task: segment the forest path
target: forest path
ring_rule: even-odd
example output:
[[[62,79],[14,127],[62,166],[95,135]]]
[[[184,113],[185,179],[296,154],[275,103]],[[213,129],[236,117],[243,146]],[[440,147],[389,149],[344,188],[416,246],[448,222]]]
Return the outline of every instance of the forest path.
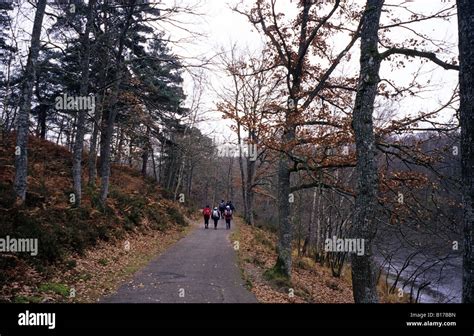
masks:
[[[101,303],[252,303],[257,301],[254,295],[245,288],[237,263],[237,257],[229,238],[230,234],[234,229],[226,230],[224,221],[220,220],[216,231],[211,219],[209,229],[204,229],[203,219],[192,223],[196,228],[187,236],[178,242],[135,274],[133,279],[119,288],[116,292],[101,299]]]

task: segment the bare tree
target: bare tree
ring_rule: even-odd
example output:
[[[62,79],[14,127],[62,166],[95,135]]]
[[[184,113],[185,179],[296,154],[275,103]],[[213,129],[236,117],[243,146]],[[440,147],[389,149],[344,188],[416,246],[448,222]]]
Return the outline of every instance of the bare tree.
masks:
[[[240,174],[244,219],[247,224],[252,225],[254,221],[253,204],[257,186],[261,183],[261,177],[257,176],[257,171],[261,170],[263,163],[261,159],[264,155],[265,149],[261,142],[261,137],[265,130],[265,126],[270,123],[267,112],[268,106],[275,100],[282,85],[282,81],[274,80],[275,71],[269,69],[268,56],[265,51],[254,54],[249,49],[241,51],[233,44],[229,52],[223,51],[221,59],[225,72],[231,79],[232,84],[227,87],[222,87],[219,93],[220,101],[217,105],[218,110],[223,113],[225,118],[231,119],[236,124],[232,128],[237,135],[238,153],[238,159]]]
[[[278,175],[278,191],[279,233],[278,256],[274,269],[285,276],[291,276],[293,227],[291,220],[291,205],[292,193],[307,188],[312,188],[318,185],[320,181],[305,185],[291,186],[291,175],[296,172],[305,170],[310,171],[321,170],[322,166],[312,169],[307,166],[307,157],[303,158],[296,152],[296,146],[306,144],[314,139],[299,139],[301,127],[312,125],[319,125],[338,124],[320,120],[308,120],[316,105],[324,95],[323,91],[328,88],[331,77],[349,50],[353,47],[359,36],[359,26],[354,31],[349,28],[339,31],[350,32],[349,41],[342,50],[329,53],[325,52],[321,53],[321,48],[315,47],[323,40],[326,29],[338,31],[339,26],[330,24],[330,20],[342,13],[358,16],[350,8],[346,8],[342,1],[337,0],[332,4],[317,4],[311,0],[300,1],[297,5],[299,11],[295,20],[289,25],[283,14],[277,11],[275,0],[256,1],[255,6],[249,11],[245,12],[236,8],[237,12],[247,16],[250,22],[267,36],[269,47],[273,55],[274,67],[281,69],[281,76],[286,85],[286,97],[281,97],[286,101],[286,106],[279,105],[274,108],[275,112],[280,114],[279,131],[275,135],[279,143],[274,142],[272,147],[279,152]],[[329,66],[318,64],[311,64],[310,56],[313,52],[328,60]],[[325,13],[322,8],[328,9]],[[317,81],[311,80],[317,77]]]

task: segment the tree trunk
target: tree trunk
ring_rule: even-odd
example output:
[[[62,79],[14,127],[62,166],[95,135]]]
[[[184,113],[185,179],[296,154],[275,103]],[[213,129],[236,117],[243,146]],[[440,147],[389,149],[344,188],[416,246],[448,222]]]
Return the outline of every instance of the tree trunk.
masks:
[[[56,142],[57,145],[59,145],[61,139],[62,131],[63,133],[64,123],[65,118],[64,115],[61,119],[61,123],[60,123],[57,137]]]
[[[289,200],[290,194],[290,181],[291,173],[290,169],[291,161],[286,153],[282,152],[280,155],[278,165],[278,191],[279,225],[278,255],[275,267],[275,270],[281,274],[291,278],[292,256],[292,240],[293,230],[290,215],[290,204]],[[295,133],[294,129],[287,129],[283,135],[282,140],[282,144],[288,144],[295,137]]]
[[[133,136],[130,136],[129,145],[128,143],[129,150],[128,163],[129,167],[132,167],[133,163],[133,155],[132,157],[133,149],[133,144],[134,140]]]
[[[176,186],[174,189],[174,198],[172,199],[176,200],[178,196],[179,189],[180,189],[183,177],[187,154],[187,147],[182,151],[181,156],[181,162],[178,169],[177,180]]]
[[[317,192],[318,188],[316,186],[313,191],[312,206],[311,205],[310,217],[308,225],[307,236],[304,243],[302,252],[303,256],[308,255],[308,251],[312,251],[311,250],[313,246],[313,225],[315,217],[316,201]]]
[[[110,45],[111,41],[107,40],[104,48],[99,48],[98,53],[100,57],[99,84],[98,86],[103,89],[99,97],[97,97],[97,105],[95,109],[93,124],[93,131],[90,144],[88,168],[88,186],[96,186],[97,168],[97,151],[99,136],[99,132],[102,128],[102,122],[103,114],[107,107],[106,102],[107,88],[106,90],[107,70],[110,60],[108,50],[112,48]],[[104,20],[106,23],[105,32],[108,28],[106,17],[107,13],[104,13]],[[102,141],[102,134],[100,134],[100,138]]]
[[[239,120],[237,123],[237,138],[239,146],[239,164],[241,179],[241,184],[242,196],[244,208],[244,219],[247,224],[249,224],[248,207],[248,199],[247,201],[248,192],[247,188],[248,184],[247,185],[248,177],[248,175],[246,180],[246,178],[244,168],[242,152],[241,137],[241,126]]]
[[[46,137],[46,120],[47,116],[48,106],[44,104],[41,104],[39,108],[38,121],[38,136],[42,139],[44,140]]]
[[[190,199],[192,190],[193,175],[194,169],[194,165],[192,162],[190,165],[188,181],[187,190],[187,195]]]
[[[302,203],[301,199],[298,199],[298,209],[295,216],[295,213],[293,216],[293,222],[294,224],[297,220],[297,234],[298,232],[297,241],[297,253],[298,257],[301,257],[302,239],[302,223],[300,213],[301,215],[301,209]]]
[[[474,213],[474,137],[474,38],[474,2],[471,0],[457,0],[458,12],[459,38],[460,68],[460,109],[461,143],[461,151],[462,157],[461,161],[463,192],[464,210],[464,244],[463,267],[463,288],[462,299],[464,303],[474,303],[474,235],[473,231]]]
[[[160,149],[159,166],[159,173],[158,171],[159,181],[160,185],[163,186],[164,176],[164,171],[163,173],[164,166],[163,168],[164,162],[163,164],[164,152],[164,139],[161,143]]]
[[[148,148],[144,148],[142,154],[142,166],[141,173],[143,177],[146,177],[147,175],[147,171],[148,161],[149,155]]]
[[[355,210],[352,227],[352,237],[356,239],[364,239],[365,245],[365,254],[361,256],[353,254],[351,259],[353,291],[355,303],[374,303],[379,301],[376,288],[376,270],[372,255],[372,243],[376,230],[375,216],[377,215],[377,191],[378,183],[372,115],[379,81],[380,58],[378,51],[378,33],[380,18],[384,0],[368,0],[362,19],[363,23],[361,30],[361,42],[360,75],[353,114],[353,127],[355,136],[357,161],[356,168],[357,180],[355,206]]]
[[[11,66],[12,60],[15,56],[11,52],[10,55],[6,68],[6,72],[7,70],[6,76],[4,80],[6,84],[4,97],[3,98],[3,107],[2,118],[6,119],[5,120],[5,124],[4,122],[3,128],[5,132],[2,133],[3,135],[10,130],[9,122],[10,118],[10,113],[8,110],[9,103],[11,96],[10,92],[11,82]]]
[[[175,184],[176,162],[177,164],[176,155],[176,151],[171,152],[174,153],[170,159],[170,162],[169,167],[167,173],[168,173],[167,180],[166,189],[170,191],[171,191],[173,187]]]
[[[25,201],[27,186],[27,174],[28,176],[27,166],[28,162],[27,157],[27,151],[29,127],[29,119],[31,108],[31,101],[36,72],[36,63],[38,58],[40,47],[40,39],[41,31],[46,5],[46,0],[38,0],[34,21],[32,34],[30,51],[28,57],[25,72],[25,77],[22,92],[22,105],[21,103],[18,119],[18,125],[15,156],[15,172],[14,188],[20,205]]]
[[[103,125],[101,134],[100,153],[100,166],[99,164],[100,171],[101,185],[100,198],[102,203],[104,204],[108,196],[110,179],[110,165],[111,147],[114,129],[115,119],[116,115],[116,111],[108,110],[115,108],[115,104],[111,104],[107,110],[104,110],[103,117]],[[118,91],[120,89],[118,87],[114,87],[114,92]],[[120,81],[117,75],[114,80]],[[112,95],[115,95],[113,92]],[[117,71],[117,73],[121,71]]]
[[[158,178],[156,168],[156,163],[154,151],[153,146],[150,146],[151,154],[153,169],[153,175],[156,183],[157,181],[158,183]]]
[[[121,128],[120,128],[118,137],[117,138],[117,148],[116,153],[115,162],[119,164],[122,164],[122,157],[124,138],[124,131],[123,127]]]
[[[106,116],[106,123],[105,132],[101,146],[101,188],[100,197],[102,204],[104,204],[108,196],[110,181],[110,163],[111,147],[114,130],[114,126],[117,113],[116,107],[123,71],[123,51],[128,30],[131,24],[132,18],[135,8],[135,0],[132,0],[129,9],[126,22],[120,35],[116,60],[116,70],[114,78],[114,86],[112,90],[110,106],[107,110],[108,113],[104,113]]]
[[[322,200],[323,195],[322,190],[319,186],[317,189],[318,197],[317,204],[317,208],[316,216],[317,214],[316,237],[316,241],[315,245],[316,247],[315,251],[315,255],[319,261],[323,260],[325,255],[325,251],[322,249],[322,245],[321,242],[323,237],[325,237],[325,229],[323,228],[323,224],[321,218],[323,212],[322,209],[323,205]],[[315,192],[316,194],[316,189]]]
[[[247,204],[246,208],[247,212],[247,224],[252,225],[254,224],[253,206],[254,198],[254,186],[256,166],[256,160],[258,156],[258,148],[255,134],[255,130],[249,130],[248,134],[251,141],[251,146],[256,146],[255,151],[255,157],[252,158],[250,154],[252,151],[248,150],[249,154],[247,160],[247,175],[246,198]]]
[[[80,207],[82,195],[82,158],[84,142],[84,137],[86,130],[87,109],[84,107],[86,109],[78,111],[78,115],[76,136],[73,151],[73,166],[72,170],[73,176],[73,183],[75,198],[75,205]],[[81,72],[80,95],[82,98],[88,95],[89,76],[89,67],[91,50],[90,49],[90,40],[89,36],[93,23],[93,13],[95,4],[95,0],[89,0],[87,12],[87,20],[85,30],[82,41],[82,49],[83,53],[81,59]]]
[[[254,224],[253,208],[254,196],[254,188],[253,188],[255,173],[255,169],[256,161],[251,161],[249,157],[247,160],[247,179],[246,184],[247,182],[246,191],[246,198],[247,204],[246,208],[247,214],[247,224],[252,225]]]
[[[13,114],[11,120],[11,124],[10,122],[8,130],[10,131],[10,130],[14,129],[15,125],[14,126],[15,121],[17,118],[19,107],[14,107],[13,110]],[[20,100],[19,98],[18,100]]]
[[[69,151],[73,152],[74,140],[76,132],[77,120],[76,116],[75,115],[72,119],[72,120],[68,118],[68,124],[67,122],[66,132],[67,136],[66,139],[67,143],[67,147]]]
[[[232,200],[233,196],[233,164],[234,160],[233,156],[230,156],[229,159],[229,165],[227,177],[227,198],[228,200]]]
[[[149,155],[149,133],[150,129],[148,127],[147,129],[147,135],[145,140],[145,144],[143,148],[142,157],[142,168],[141,173],[143,177],[146,177],[147,175],[147,171]]]
[[[214,185],[216,185],[219,178],[219,166],[215,164],[211,166],[213,166],[214,172],[213,180],[212,180]],[[212,207],[217,203],[219,202],[218,198],[217,193],[220,192],[219,188],[215,187],[212,189],[214,190],[213,194],[212,203]],[[188,197],[190,197],[189,194]]]
[[[95,186],[95,183],[97,171],[97,144],[98,134],[99,130],[98,121],[101,116],[100,110],[96,105],[96,110],[94,114],[93,127],[92,137],[91,137],[89,153],[88,168],[88,186]],[[100,105],[102,106],[102,102]]]

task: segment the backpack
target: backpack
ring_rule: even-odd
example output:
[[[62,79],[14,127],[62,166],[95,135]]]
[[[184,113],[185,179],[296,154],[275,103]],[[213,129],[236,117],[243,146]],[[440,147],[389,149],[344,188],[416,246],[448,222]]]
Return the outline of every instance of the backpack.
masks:
[[[230,219],[232,216],[232,210],[228,210],[226,209],[224,213],[224,215],[226,219]]]
[[[219,216],[218,210],[213,210],[212,216],[214,217],[212,218],[218,218]]]
[[[209,208],[205,208],[203,211],[204,216],[209,217],[211,213],[211,209]]]

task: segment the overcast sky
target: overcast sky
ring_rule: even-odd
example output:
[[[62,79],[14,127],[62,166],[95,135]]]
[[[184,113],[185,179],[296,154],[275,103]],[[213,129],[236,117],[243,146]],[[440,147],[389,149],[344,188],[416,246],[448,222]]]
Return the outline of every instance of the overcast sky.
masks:
[[[193,5],[201,15],[197,16],[182,14],[177,17],[186,29],[200,33],[199,37],[175,26],[167,25],[160,27],[168,33],[171,39],[181,41],[171,46],[176,54],[188,58],[185,63],[196,64],[195,58],[210,58],[223,48],[228,50],[234,42],[241,49],[259,50],[265,42],[264,37],[255,30],[245,17],[231,10],[237,3],[246,8],[253,4],[255,0],[163,0],[165,7],[176,3],[180,6]],[[421,67],[420,82],[429,83],[429,91],[423,94],[421,98],[406,98],[400,103],[393,104],[392,108],[396,109],[399,116],[434,110],[449,99],[458,81],[457,71],[447,71],[432,63],[426,63]],[[437,41],[451,45],[451,53],[438,55],[440,58],[447,61],[457,56],[457,23],[454,16],[450,21],[432,20],[409,25],[412,31],[400,28],[394,29],[390,36],[395,41],[400,42],[414,36],[413,32],[426,34]],[[204,93],[200,116],[207,121],[197,124],[205,133],[212,133],[218,139],[231,134],[228,129],[229,121],[223,121],[220,114],[214,111],[217,97],[209,86]],[[427,15],[452,6],[454,1],[444,0],[415,0],[410,2],[398,0],[386,0],[386,6],[404,3],[410,11]],[[383,62],[381,70],[381,78],[389,78],[399,85],[407,84],[420,68],[420,61],[416,60],[404,69],[393,69],[390,61]],[[205,76],[215,90],[226,81],[225,75],[215,66],[205,71]],[[353,56],[351,62],[337,69],[342,72],[355,75],[359,69],[358,44],[352,48]],[[19,22],[18,29],[30,33],[34,11],[23,9]],[[296,11],[296,0],[277,0],[278,8],[290,18]],[[185,75],[185,90],[191,97],[193,82],[190,76]],[[336,39],[330,41],[339,50],[344,46],[346,41]],[[401,10],[396,13],[401,19],[406,18],[411,13]],[[447,120],[452,116],[452,111],[445,111],[440,118]],[[437,46],[430,45],[419,48],[434,52]],[[381,25],[388,23],[388,18],[383,14]],[[363,5],[364,0],[346,0]],[[24,51],[30,37],[26,36],[24,40]],[[46,26],[52,18],[48,18],[44,21]]]
[[[232,43],[236,43],[242,48],[259,49],[265,40],[243,16],[230,9],[242,1],[243,6],[250,6],[254,0],[200,0],[199,5],[199,10],[204,16],[197,18],[183,18],[196,31],[203,32],[206,36],[174,48],[178,54],[192,57],[205,55],[212,56],[223,47],[228,49]],[[426,112],[434,109],[448,100],[457,83],[458,75],[456,71],[447,71],[432,63],[427,63],[422,66],[419,77],[422,83],[430,83],[429,92],[424,93],[421,98],[408,98],[400,103],[394,104],[393,108],[397,109],[399,116],[416,114],[420,111]],[[437,40],[448,42],[452,46],[450,54],[441,54],[440,58],[447,61],[457,56],[457,23],[454,16],[449,22],[438,20],[432,20],[409,25],[415,32],[425,34]],[[410,11],[427,15],[451,6],[453,2],[438,0],[415,0],[411,2],[396,0],[387,0],[385,5],[392,5],[404,3]],[[393,69],[389,61],[383,63],[381,70],[381,78],[389,78],[400,85],[406,84],[413,78],[413,73],[419,70],[421,62],[415,61],[409,64],[405,69]],[[213,122],[206,122],[199,124],[202,129],[208,131],[216,129],[218,134],[227,129],[216,111],[206,116],[212,118]],[[389,36],[394,40],[400,42],[415,35],[409,30],[398,28]],[[279,0],[280,9],[290,16],[296,7],[296,1],[284,0]],[[213,70],[206,73],[214,87],[219,87],[219,83],[226,82],[224,76]],[[213,109],[217,100],[212,90],[207,90],[203,111]],[[359,61],[358,56],[352,58],[351,63],[344,66],[343,72],[353,73],[359,70]],[[169,32],[171,36],[184,37],[186,33],[170,26]],[[406,11],[399,11],[399,17],[402,19],[410,14]],[[199,2],[190,0],[181,0],[176,3],[186,4]],[[187,77],[186,90],[191,91],[191,80]],[[388,23],[388,18],[383,14],[381,24]],[[444,114],[442,118],[446,120],[450,118],[451,112]],[[430,51],[436,50],[435,46],[429,45],[425,48]],[[357,56],[358,45],[353,48],[354,56]],[[360,4],[365,2],[354,0]],[[336,48],[339,45],[334,41]],[[339,47],[344,46],[341,42]]]

